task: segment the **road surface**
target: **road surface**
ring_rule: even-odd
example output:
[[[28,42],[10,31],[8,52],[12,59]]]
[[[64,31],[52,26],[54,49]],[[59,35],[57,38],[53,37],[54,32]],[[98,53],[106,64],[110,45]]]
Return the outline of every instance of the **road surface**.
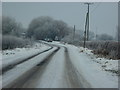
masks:
[[[9,63],[5,64],[7,66],[3,66],[4,68],[3,73],[1,73],[0,77],[0,81],[2,81],[2,88],[117,88],[118,86],[118,77],[116,76],[111,76],[113,75],[103,70],[102,65],[104,65],[104,63],[99,65],[99,64],[95,62],[93,62],[98,60],[97,58],[92,59],[90,58],[95,56],[92,53],[90,54],[89,50],[84,50],[84,53],[82,47],[80,48],[67,44],[65,46],[63,42],[62,44],[58,42],[48,43],[44,42],[44,44],[46,44],[50,46],[50,47],[45,50],[41,51],[35,55],[35,54],[29,57],[21,59],[17,61],[14,60]],[[101,62],[103,61],[105,62],[104,58],[103,60],[100,60]],[[106,60],[109,62],[112,60]],[[111,65],[113,63],[107,63]]]
[[[71,59],[68,52],[68,48],[63,46],[58,45],[53,45],[54,48],[50,49],[43,53],[35,56],[35,57],[30,58],[30,59],[25,61],[21,63],[16,64],[13,68],[9,68],[8,70],[4,71],[3,75],[2,73],[3,88],[88,88],[86,87],[90,88],[91,86],[87,81],[81,74],[82,73],[78,72],[74,65],[72,64]]]

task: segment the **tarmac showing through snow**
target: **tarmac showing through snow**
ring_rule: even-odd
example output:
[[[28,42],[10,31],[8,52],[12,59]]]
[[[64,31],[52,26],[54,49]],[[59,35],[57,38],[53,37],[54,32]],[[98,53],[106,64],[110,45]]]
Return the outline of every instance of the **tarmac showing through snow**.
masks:
[[[21,63],[10,69],[4,73],[2,75],[2,82],[3,88],[116,88],[118,87],[117,76],[116,77],[108,76],[102,71],[94,64],[93,64],[85,54],[79,52],[77,47],[71,45],[67,45],[61,44],[57,42],[52,42],[54,43],[47,43],[54,47],[52,49],[40,54]]]
[[[9,69],[9,68],[13,68],[14,66],[23,62],[30,59],[31,58],[32,58],[38,55],[51,49],[52,49],[52,47],[45,45],[47,46],[43,45],[39,44],[41,45],[39,45],[38,43],[34,45],[36,47],[30,48],[26,48],[25,50],[25,48],[19,50],[19,49],[13,51],[11,50],[3,52],[3,54],[6,53],[7,54],[11,53],[9,54],[11,55],[3,55],[2,60],[2,67],[1,65],[0,70],[2,70],[2,72],[3,72]],[[21,50],[21,52],[19,51]],[[40,48],[41,47],[43,48]]]
[[[65,62],[64,55],[64,48],[59,48],[61,49],[54,54],[54,55],[49,58],[50,61],[46,63],[48,64],[42,66],[38,66],[41,68],[25,83],[26,84],[22,86],[24,87],[28,87],[41,88],[57,88],[64,87],[68,87],[66,83],[63,81],[65,81],[64,78],[65,80],[64,75],[64,67],[65,67],[64,63],[65,65],[64,60]],[[35,82],[34,84],[31,82]]]

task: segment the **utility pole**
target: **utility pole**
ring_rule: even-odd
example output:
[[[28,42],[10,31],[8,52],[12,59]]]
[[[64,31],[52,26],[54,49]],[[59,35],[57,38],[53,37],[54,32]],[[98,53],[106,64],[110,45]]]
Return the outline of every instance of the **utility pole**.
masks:
[[[96,26],[96,32],[95,39],[97,42],[98,37],[97,32],[97,28]]]
[[[89,39],[89,10],[90,12],[89,8],[91,4],[94,4],[92,3],[83,3],[88,5],[88,13],[87,11],[88,15],[88,19],[87,22],[88,20],[87,25],[88,23],[87,28],[87,33],[86,31],[87,35],[87,42]]]
[[[73,36],[73,42],[75,38],[75,26],[74,24]]]
[[[84,36],[84,43],[83,45],[84,49],[86,45],[86,38],[87,40],[86,35],[87,28],[88,16],[88,12],[86,15],[85,27]]]

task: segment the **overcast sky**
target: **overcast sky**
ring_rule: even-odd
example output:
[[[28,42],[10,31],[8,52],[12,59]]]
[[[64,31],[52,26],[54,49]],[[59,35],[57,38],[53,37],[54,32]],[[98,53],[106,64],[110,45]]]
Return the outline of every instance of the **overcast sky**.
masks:
[[[21,22],[23,25],[23,27],[27,28],[29,24],[32,20],[33,19],[40,16],[49,16],[53,18],[58,20],[62,20],[68,24],[70,26],[76,25],[76,28],[84,30],[85,17],[87,10],[87,6],[83,4],[85,3],[75,2],[76,3],[70,2],[62,2],[64,3],[56,2],[57,3],[47,2],[43,3],[43,2],[7,2],[3,2],[2,5],[2,11],[3,15],[13,17],[17,20],[15,21]],[[118,25],[118,3],[116,2],[106,2],[108,3],[102,2],[98,2],[93,4],[90,6],[90,31],[96,32],[101,34],[102,33],[106,33],[111,35],[114,36],[116,32],[116,28]]]

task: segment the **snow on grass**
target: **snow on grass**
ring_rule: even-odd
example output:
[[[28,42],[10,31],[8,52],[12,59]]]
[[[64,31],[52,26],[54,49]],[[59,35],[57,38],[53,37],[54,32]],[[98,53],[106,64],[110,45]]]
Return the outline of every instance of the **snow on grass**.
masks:
[[[118,67],[118,60],[108,60],[103,58],[99,59],[101,58],[96,58],[91,52],[91,50],[82,48],[83,47],[78,48],[74,46],[68,45],[67,45],[71,60],[74,65],[78,71],[78,72],[82,74],[86,80],[90,83],[93,88],[118,88],[118,76],[114,73],[107,72],[106,70],[108,69],[108,68],[113,70],[113,71],[114,72],[115,69],[116,71]],[[104,66],[105,65],[107,66]]]
[[[35,46],[23,48],[17,48],[9,50],[5,50],[0,52],[2,55],[2,59],[5,60],[16,57],[18,57],[21,56],[19,57],[27,55],[28,53],[28,55],[31,54],[32,54],[41,50],[46,49],[49,47],[43,44],[37,43],[35,44],[33,45]]]
[[[119,75],[118,70],[118,60],[114,60],[105,58],[101,58],[96,55],[95,55],[90,51],[93,51],[86,48],[87,49],[85,49],[81,47],[80,48],[80,53],[81,51],[89,57],[87,58],[89,58],[94,62],[99,65],[99,66],[102,70],[110,72],[112,75]]]

